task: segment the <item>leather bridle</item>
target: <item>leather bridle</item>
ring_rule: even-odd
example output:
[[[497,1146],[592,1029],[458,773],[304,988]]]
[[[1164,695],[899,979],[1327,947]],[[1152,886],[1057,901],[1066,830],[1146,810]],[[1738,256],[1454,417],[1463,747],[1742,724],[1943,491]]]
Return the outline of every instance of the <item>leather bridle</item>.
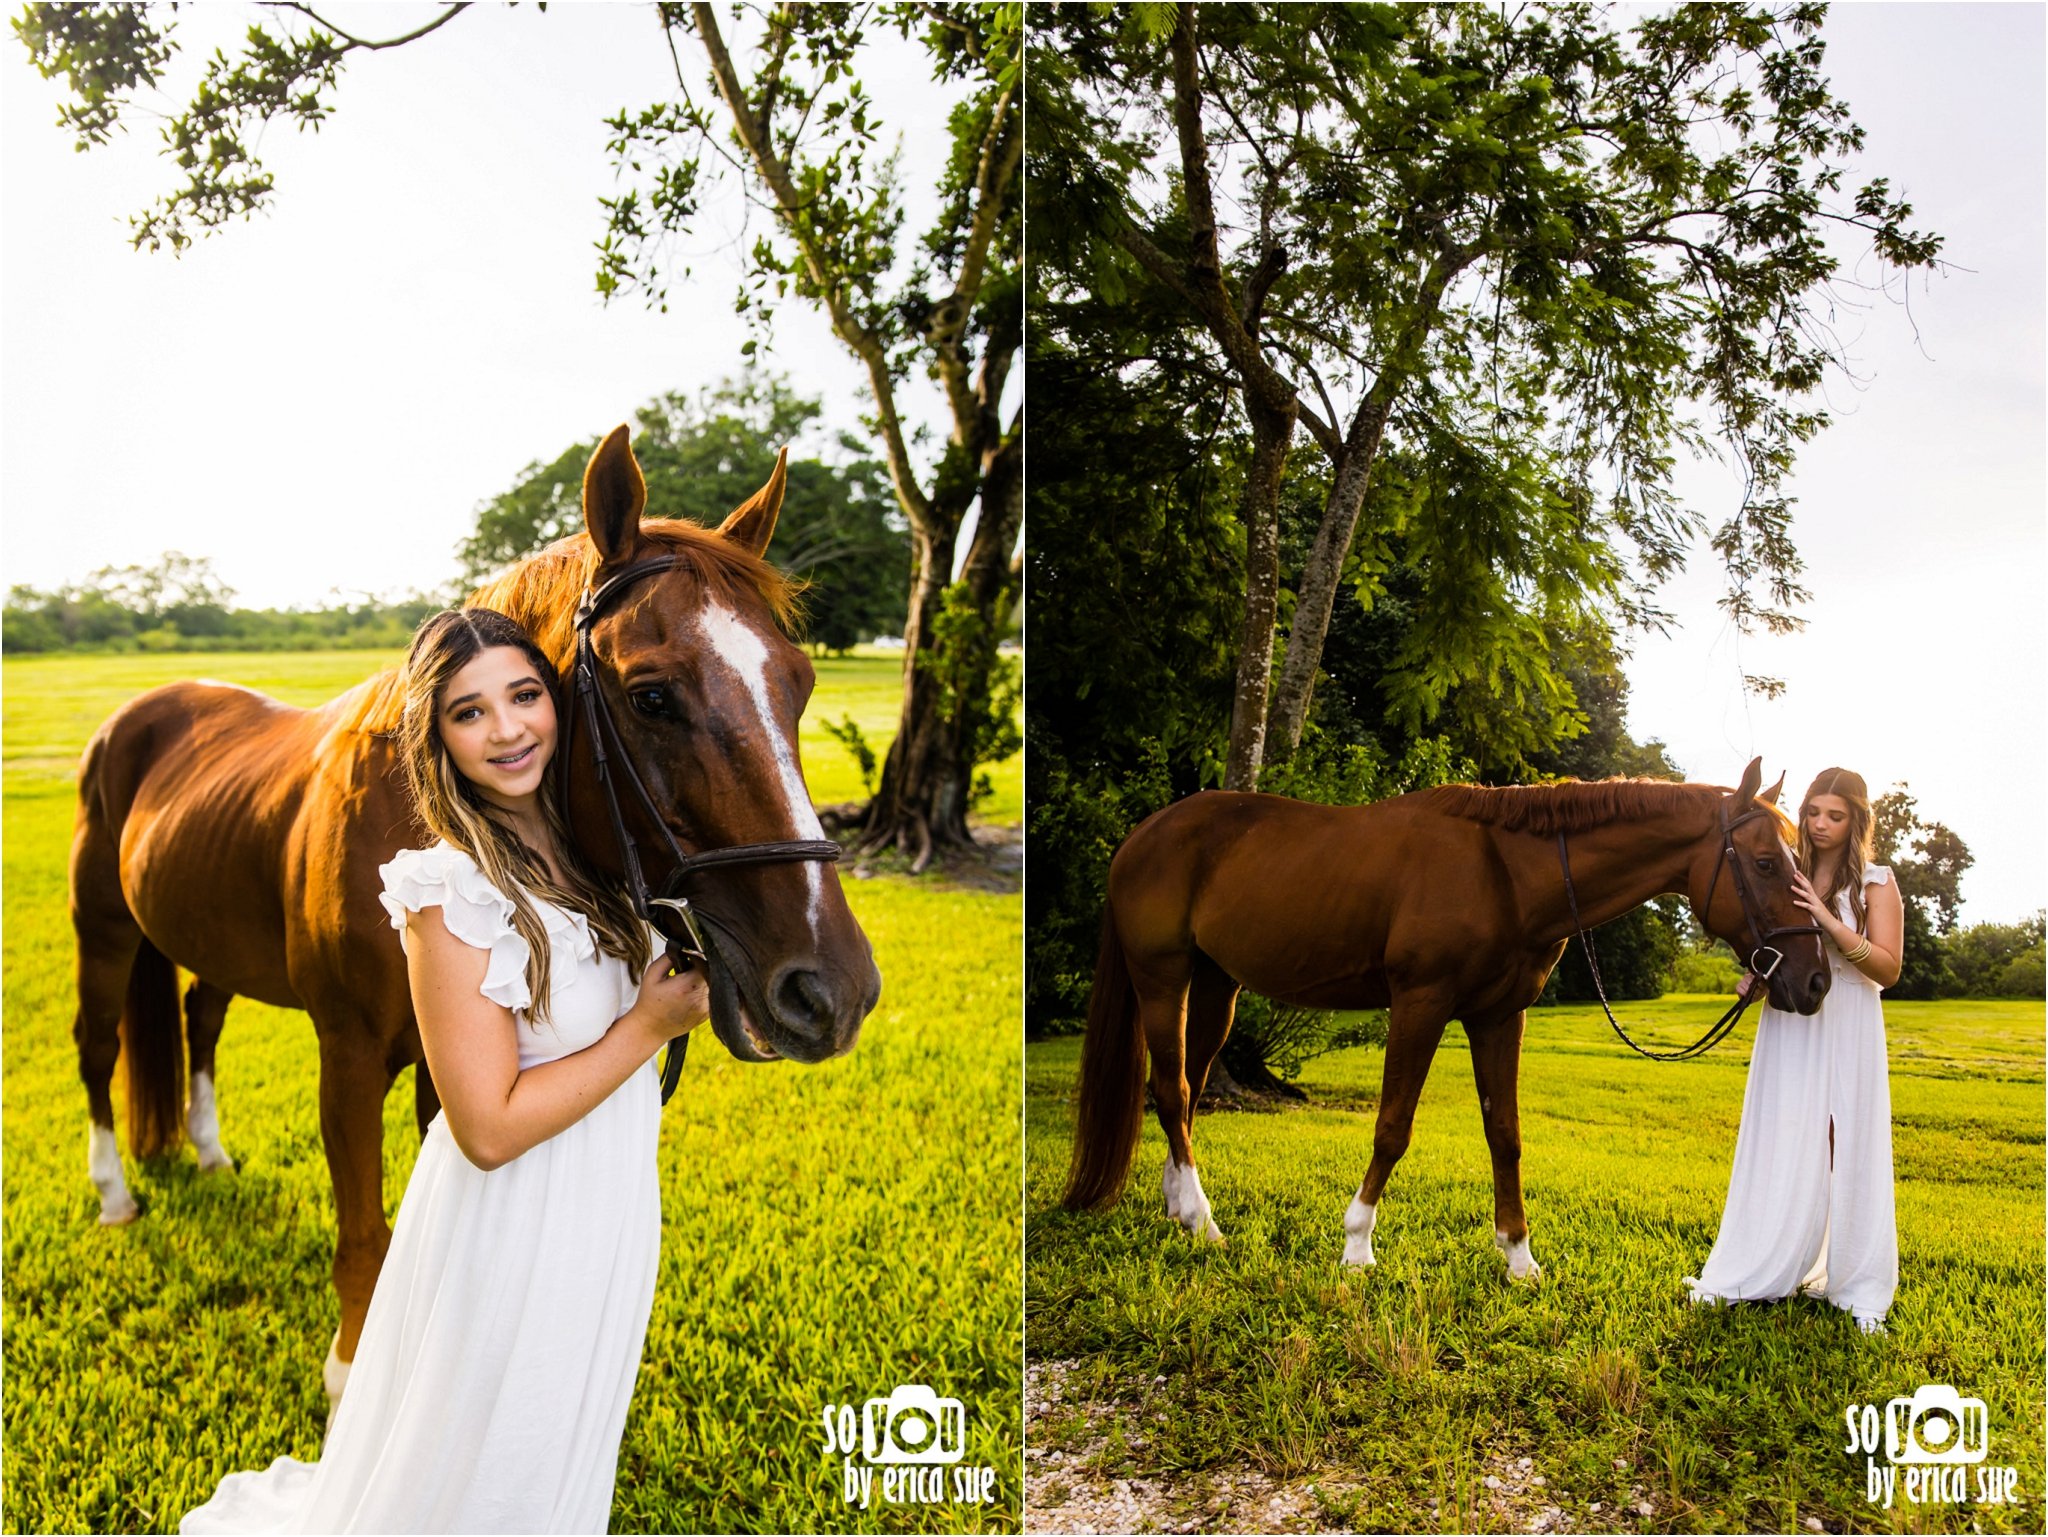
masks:
[[[1751,946],[1748,968],[1766,986],[1785,956],[1771,941],[1797,935],[1821,935],[1823,931],[1818,924],[1763,926],[1732,837],[1735,829],[1751,819],[1774,815],[1768,807],[1757,806],[1731,819],[1725,798],[1719,808],[1721,847],[1705,900],[1694,909],[1705,928],[1722,868],[1730,868]],[[1569,863],[1566,835],[1561,830],[1556,838],[1566,893],[1575,930],[1580,938],[1601,1006],[1611,1026],[1624,1043],[1641,1055],[1660,1061],[1686,1060],[1704,1054],[1727,1035],[1750,1004],[1767,989],[1757,986],[1733,1005],[1698,1042],[1674,1052],[1651,1051],[1632,1040],[1614,1016],[1606,995],[1596,956],[1579,914]]]
[[[687,852],[675,838],[637,770],[598,683],[598,666],[592,636],[594,625],[624,590],[639,580],[680,564],[678,556],[666,555],[633,563],[582,593],[574,618],[576,639],[572,669],[574,700],[561,730],[557,756],[562,764],[558,790],[565,812],[568,805],[572,740],[579,711],[592,740],[596,780],[604,798],[633,910],[667,939],[671,957],[701,964],[709,974],[716,954],[704,929],[710,918],[694,909],[680,889],[695,875],[711,869],[796,861],[836,862],[842,855],[838,844],[827,839],[760,842]],[[649,890],[638,845],[628,829],[612,770],[618,768],[664,843],[669,866],[658,888]],[[686,1034],[671,1041],[662,1069],[662,1100],[665,1105],[675,1090],[690,1037]]]

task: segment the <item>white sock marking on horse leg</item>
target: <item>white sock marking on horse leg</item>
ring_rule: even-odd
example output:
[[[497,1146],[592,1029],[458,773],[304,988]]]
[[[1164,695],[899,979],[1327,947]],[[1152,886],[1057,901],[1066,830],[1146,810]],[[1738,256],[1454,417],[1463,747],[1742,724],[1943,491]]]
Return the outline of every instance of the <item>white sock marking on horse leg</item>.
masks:
[[[1361,1196],[1355,1196],[1345,1214],[1343,1223],[1346,1235],[1343,1263],[1348,1266],[1371,1266],[1377,1264],[1371,1238],[1376,1224],[1376,1205],[1364,1202]]]
[[[1495,1234],[1496,1245],[1506,1256],[1510,1276],[1516,1279],[1535,1279],[1541,1275],[1541,1267],[1533,1258],[1526,1232],[1521,1239],[1511,1241],[1505,1232],[1497,1230]]]
[[[701,615],[701,630],[711,651],[740,677],[753,703],[764,734],[772,749],[785,799],[787,819],[794,839],[824,839],[824,832],[808,794],[793,746],[774,721],[765,674],[769,651],[761,636],[741,622],[736,613],[721,604],[709,603]],[[820,932],[824,887],[824,867],[818,860],[803,861],[808,891],[807,917],[814,937]]]
[[[235,1169],[235,1163],[220,1143],[216,1096],[210,1073],[198,1072],[193,1075],[189,1097],[186,1122],[188,1133],[198,1152],[199,1169],[203,1172]]]
[[[1170,1156],[1162,1179],[1168,1215],[1185,1227],[1192,1235],[1214,1241],[1221,1241],[1223,1236],[1213,1220],[1212,1209],[1203,1189],[1195,1165],[1178,1165]]]
[[[353,1363],[340,1361],[338,1354],[339,1333],[338,1329],[323,1366],[323,1384],[330,1402],[329,1418],[331,1425],[332,1416],[343,1394]]]
[[[99,1221],[101,1225],[118,1225],[133,1221],[140,1212],[126,1185],[118,1143],[112,1128],[89,1122],[88,1170],[89,1175],[99,1194],[101,1206]]]

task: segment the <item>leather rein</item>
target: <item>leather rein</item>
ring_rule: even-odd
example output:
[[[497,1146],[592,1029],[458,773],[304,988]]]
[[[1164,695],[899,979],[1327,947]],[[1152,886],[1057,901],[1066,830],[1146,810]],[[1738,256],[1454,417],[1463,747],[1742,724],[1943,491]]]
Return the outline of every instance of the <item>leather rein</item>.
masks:
[[[653,926],[669,944],[670,958],[712,967],[716,956],[704,926],[713,920],[694,909],[679,888],[698,873],[713,869],[797,861],[839,861],[840,845],[829,840],[793,840],[752,843],[688,852],[681,847],[644,784],[598,683],[598,665],[592,637],[595,621],[636,581],[679,565],[679,557],[670,554],[633,563],[582,593],[574,618],[576,639],[572,671],[574,699],[562,731],[558,754],[561,764],[560,795],[566,810],[572,757],[569,749],[579,712],[591,739],[596,778],[605,802],[625,876],[626,891],[636,915]],[[649,890],[640,849],[627,827],[617,785],[622,776],[664,844],[670,867],[658,890]],[[687,1033],[670,1041],[662,1069],[662,1101],[665,1105],[675,1091],[690,1038]]]
[[[1704,903],[1695,909],[1705,921],[1724,865],[1730,869],[1752,948],[1747,967],[1766,986],[1752,988],[1747,996],[1739,997],[1702,1038],[1691,1045],[1672,1052],[1651,1051],[1632,1040],[1615,1017],[1608,1000],[1591,940],[1581,920],[1570,870],[1566,836],[1561,830],[1557,836],[1558,852],[1574,928],[1580,938],[1600,1004],[1613,1030],[1625,1044],[1641,1055],[1659,1061],[1683,1061],[1702,1055],[1725,1038],[1752,1002],[1766,990],[1768,982],[1785,957],[1771,942],[1790,936],[1823,933],[1818,924],[1780,926],[1766,929],[1762,925],[1733,840],[1734,829],[1750,819],[1773,814],[1759,806],[1731,819],[1725,800],[1719,810],[1722,845]]]

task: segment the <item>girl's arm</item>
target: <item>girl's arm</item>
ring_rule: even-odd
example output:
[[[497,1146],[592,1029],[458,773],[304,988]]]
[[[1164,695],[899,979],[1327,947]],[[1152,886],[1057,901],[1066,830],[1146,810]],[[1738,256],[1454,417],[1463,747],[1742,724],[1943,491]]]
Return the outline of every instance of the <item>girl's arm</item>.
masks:
[[[1852,965],[1882,988],[1897,982],[1901,967],[1903,923],[1902,908],[1895,877],[1881,884],[1865,884],[1864,895],[1867,933],[1860,934],[1826,908],[1804,873],[1792,872],[1795,899],[1825,931],[1845,957],[1861,946],[1866,937],[1870,943],[1870,951]]]
[[[594,1044],[567,1056],[520,1070],[513,1012],[480,993],[490,955],[450,934],[438,905],[406,913],[408,975],[427,1065],[456,1145],[474,1166],[487,1171],[501,1166],[579,1121],[649,1061],[665,1042],[708,1018],[708,995],[701,975],[693,970],[666,978],[667,960],[659,954],[644,974],[638,999]]]

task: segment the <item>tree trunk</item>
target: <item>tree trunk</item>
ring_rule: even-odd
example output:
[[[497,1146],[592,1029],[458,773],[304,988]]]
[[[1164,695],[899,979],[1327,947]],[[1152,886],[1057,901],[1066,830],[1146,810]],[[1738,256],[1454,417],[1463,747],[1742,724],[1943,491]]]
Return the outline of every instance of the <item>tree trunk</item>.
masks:
[[[1278,582],[1278,496],[1296,419],[1291,401],[1278,409],[1257,403],[1247,390],[1247,405],[1253,428],[1254,447],[1240,508],[1246,536],[1246,597],[1240,639],[1224,788],[1255,792],[1263,754],[1277,610]]]
[[[938,622],[946,602],[955,545],[953,537],[913,527],[916,572],[905,635],[904,692],[897,733],[886,758],[877,792],[865,815],[859,847],[864,855],[895,845],[910,855],[913,870],[922,871],[939,848],[972,846],[967,818],[975,765],[969,737],[975,720],[988,703],[993,668],[977,664],[964,668],[943,652]],[[986,461],[980,489],[981,515],[957,587],[983,636],[990,637],[1000,625],[1015,578],[1010,560],[1022,517],[1022,434],[1013,430]],[[965,677],[949,691],[947,676]]]
[[[1299,581],[1295,608],[1278,685],[1275,691],[1262,767],[1285,763],[1297,748],[1303,730],[1345,560],[1351,548],[1383,434],[1387,411],[1377,404],[1361,412],[1336,471],[1317,533]]]

